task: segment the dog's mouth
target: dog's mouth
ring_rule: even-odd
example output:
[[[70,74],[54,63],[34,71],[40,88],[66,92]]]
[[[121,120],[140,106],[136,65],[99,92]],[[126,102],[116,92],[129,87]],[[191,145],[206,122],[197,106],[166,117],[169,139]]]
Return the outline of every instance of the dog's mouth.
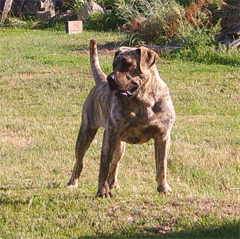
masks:
[[[137,93],[137,91],[138,87],[134,87],[129,90],[125,91],[117,89],[113,89],[111,90],[115,95],[119,95],[127,97],[132,97],[136,95]]]
[[[139,85],[137,83],[133,82],[131,82],[128,86],[124,87],[119,86],[116,81],[116,79],[111,76],[109,76],[108,79],[108,84],[111,91],[116,95],[118,95],[126,97],[132,97],[136,95],[138,91]]]

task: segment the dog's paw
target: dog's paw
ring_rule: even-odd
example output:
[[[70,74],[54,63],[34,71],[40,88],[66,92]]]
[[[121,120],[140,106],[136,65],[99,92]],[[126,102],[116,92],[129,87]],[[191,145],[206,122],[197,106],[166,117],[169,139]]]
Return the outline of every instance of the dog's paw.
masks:
[[[67,187],[71,189],[76,189],[78,186],[78,181],[76,178],[75,180],[69,179],[71,180],[67,183]]]
[[[106,190],[99,192],[98,191],[95,197],[96,198],[107,198],[109,199],[114,195],[110,192],[112,191],[104,191]]]
[[[110,189],[120,189],[120,187],[118,183],[116,181],[115,183],[111,183],[113,184],[109,183],[110,187]]]
[[[79,186],[73,185],[68,185],[67,183],[67,188],[71,189],[75,189]]]
[[[159,185],[157,189],[159,193],[161,193],[167,195],[171,194],[173,192],[169,185],[167,183],[164,185]]]

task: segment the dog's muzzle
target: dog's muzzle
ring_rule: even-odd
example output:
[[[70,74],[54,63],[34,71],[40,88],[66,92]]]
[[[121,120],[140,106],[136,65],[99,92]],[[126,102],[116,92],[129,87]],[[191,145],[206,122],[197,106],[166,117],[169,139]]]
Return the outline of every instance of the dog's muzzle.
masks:
[[[125,87],[124,88],[118,85],[116,76],[113,74],[109,74],[111,75],[108,75],[107,79],[110,90],[116,95],[120,95],[128,97],[132,97],[136,95],[139,87],[137,83],[133,82],[132,82]]]

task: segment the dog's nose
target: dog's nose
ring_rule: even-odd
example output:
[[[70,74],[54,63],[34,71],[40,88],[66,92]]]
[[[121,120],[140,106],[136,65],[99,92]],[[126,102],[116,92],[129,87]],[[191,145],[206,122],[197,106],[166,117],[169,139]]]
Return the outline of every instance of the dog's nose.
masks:
[[[110,81],[114,82],[115,80],[116,82],[116,78],[114,74],[111,74],[107,76],[107,80]]]

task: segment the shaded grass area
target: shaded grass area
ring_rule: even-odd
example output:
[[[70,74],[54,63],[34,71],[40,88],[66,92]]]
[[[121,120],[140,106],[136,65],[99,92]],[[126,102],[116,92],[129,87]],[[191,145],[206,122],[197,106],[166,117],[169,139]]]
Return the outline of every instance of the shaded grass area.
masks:
[[[44,189],[44,195],[34,194],[28,191],[29,195],[20,199],[15,194],[15,200],[7,198],[2,202],[4,210],[7,206],[9,216],[5,215],[3,221],[5,226],[4,231],[9,238],[19,237],[30,238],[34,235],[38,237],[51,238],[75,238],[119,237],[142,237],[146,238],[163,236],[169,238],[222,238],[239,237],[239,220],[230,218],[229,215],[234,215],[237,219],[237,206],[226,201],[220,202],[216,200],[208,199],[205,200],[197,198],[181,198],[173,196],[169,199],[159,199],[158,195],[152,196],[141,194],[140,196],[128,195],[127,199],[122,195],[118,195],[110,201],[95,200],[84,193],[78,192],[64,193],[62,189],[48,190]],[[10,213],[18,214],[18,220],[14,220]],[[13,226],[19,230],[12,230]]]
[[[75,190],[66,189],[66,184],[70,176],[74,160],[74,148],[80,122],[82,105],[89,91],[94,84],[89,63],[88,44],[90,39],[97,38],[103,46],[112,42],[122,42],[123,36],[113,33],[103,33],[85,32],[79,35],[67,35],[61,32],[43,31],[4,30],[0,34],[1,41],[0,56],[0,222],[0,238],[75,238],[136,237],[149,238],[153,237],[180,238],[240,238],[240,199],[239,195],[240,187],[239,177],[240,169],[240,111],[240,67],[199,64],[188,62],[159,60],[158,65],[161,76],[169,86],[177,114],[177,120],[174,127],[169,169],[169,182],[174,191],[173,195],[166,197],[158,194],[156,190],[154,156],[152,141],[143,145],[128,145],[126,153],[122,161],[119,176],[121,189],[114,192],[114,197],[110,200],[93,200],[97,185],[102,134],[103,130],[99,131],[86,155],[84,169],[81,176],[79,188]],[[111,72],[113,54],[100,54],[101,66],[107,74]]]

